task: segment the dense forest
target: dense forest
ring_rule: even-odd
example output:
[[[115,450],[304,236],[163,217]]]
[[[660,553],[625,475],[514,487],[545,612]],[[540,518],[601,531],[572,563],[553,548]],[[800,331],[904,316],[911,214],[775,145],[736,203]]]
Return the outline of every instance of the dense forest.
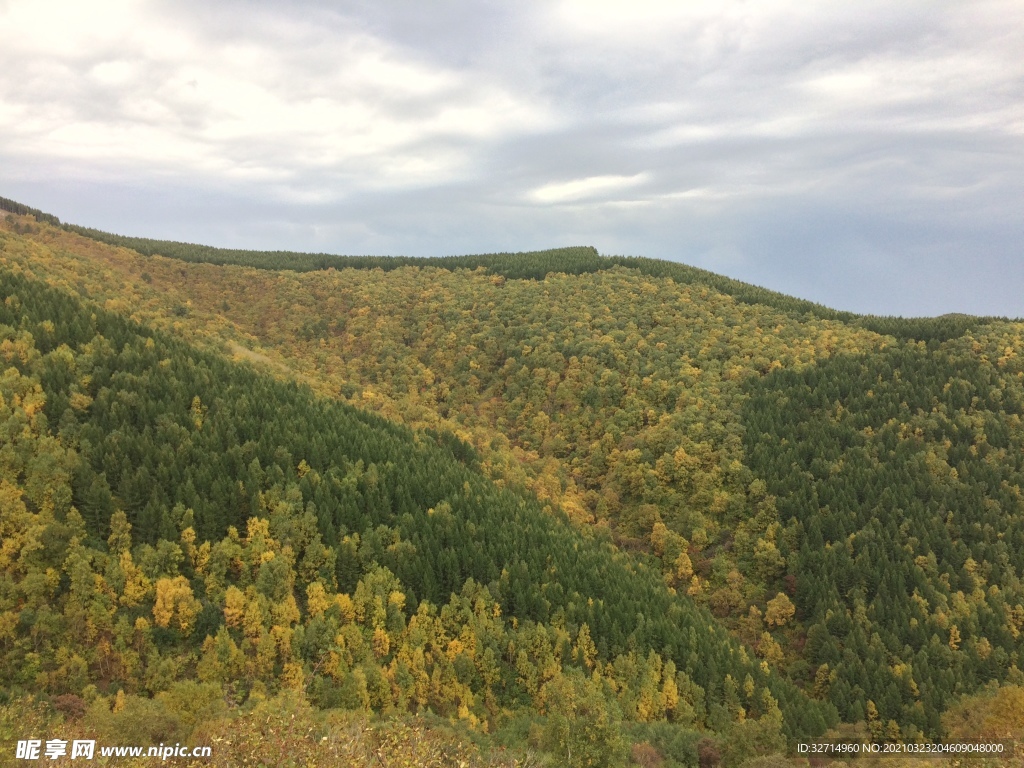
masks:
[[[165,741],[233,730],[239,754],[258,742],[260,720],[288,710],[337,749],[344,742],[438,757],[438,764],[544,760],[573,765],[741,765],[832,729],[895,741],[1010,736],[1022,732],[1022,481],[1024,477],[1024,324],[996,318],[867,318],[834,311],[677,264],[604,256],[585,248],[436,260],[335,257],[234,251],[104,235],[5,201],[0,241],[0,485],[3,529],[0,652],[4,655],[0,728],[24,709],[56,728]]]
[[[751,397],[745,404],[746,442],[752,468],[777,498],[780,517],[789,522],[780,551],[796,581],[794,604],[808,626],[803,656],[814,668],[823,693],[848,721],[864,720],[868,701],[881,720],[934,733],[940,729],[940,715],[952,695],[992,680],[1020,681],[1024,596],[1019,576],[1024,570],[1024,498],[1023,369],[1015,353],[1022,343],[1019,326],[985,340],[902,344],[872,355],[842,356],[803,371],[778,371],[751,386]]]

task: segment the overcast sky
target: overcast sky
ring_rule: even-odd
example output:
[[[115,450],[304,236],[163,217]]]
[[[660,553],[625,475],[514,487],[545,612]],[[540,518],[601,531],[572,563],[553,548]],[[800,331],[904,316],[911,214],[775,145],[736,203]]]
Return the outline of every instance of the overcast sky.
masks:
[[[0,0],[0,193],[78,223],[120,233],[239,247],[359,254],[444,255],[589,244],[603,253],[670,258],[848,310],[904,315],[963,311],[1024,317],[1024,2],[671,2],[575,0],[564,2],[194,2]]]

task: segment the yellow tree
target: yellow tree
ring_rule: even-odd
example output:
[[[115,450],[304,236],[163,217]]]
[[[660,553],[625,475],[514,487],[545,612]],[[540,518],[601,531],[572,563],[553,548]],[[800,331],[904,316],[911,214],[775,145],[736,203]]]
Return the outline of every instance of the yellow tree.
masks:
[[[188,635],[193,627],[193,623],[201,608],[201,604],[195,598],[188,580],[181,576],[173,578],[163,578],[156,580],[156,598],[153,609],[154,622],[159,626],[167,628],[174,621],[183,634]]]
[[[770,626],[774,626],[781,627],[787,624],[795,615],[795,607],[789,597],[782,593],[778,593],[777,596],[768,602],[765,617],[765,622]]]

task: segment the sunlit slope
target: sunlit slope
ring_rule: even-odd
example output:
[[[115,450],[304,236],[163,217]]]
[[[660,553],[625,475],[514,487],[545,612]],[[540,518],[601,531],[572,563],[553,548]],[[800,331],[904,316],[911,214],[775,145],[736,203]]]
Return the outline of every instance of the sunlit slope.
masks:
[[[659,520],[694,544],[694,558],[710,554],[761,501],[744,466],[739,408],[744,380],[779,367],[801,367],[838,352],[874,349],[888,342],[872,333],[818,318],[799,320],[771,307],[741,303],[704,286],[681,284],[620,268],[576,276],[551,273],[545,281],[511,280],[482,271],[405,268],[387,272],[360,270],[279,273],[149,258],[49,229],[35,240],[13,239],[5,257],[145,321],[216,342],[256,348],[256,355],[302,375],[314,388],[412,425],[450,429],[469,439],[482,456],[484,470],[499,480],[528,485],[542,498],[561,504],[574,518],[606,523],[625,539],[647,540]],[[684,568],[676,583],[700,596],[724,586],[729,569],[692,581]],[[676,575],[680,544],[673,539],[667,570]]]

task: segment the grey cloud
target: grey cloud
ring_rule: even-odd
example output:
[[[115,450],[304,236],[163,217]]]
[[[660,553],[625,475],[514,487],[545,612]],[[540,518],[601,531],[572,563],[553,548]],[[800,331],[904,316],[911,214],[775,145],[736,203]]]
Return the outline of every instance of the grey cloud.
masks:
[[[936,314],[948,311],[1024,315],[1024,264],[1019,207],[1024,185],[1024,12],[1017,3],[745,6],[645,23],[648,6],[639,1],[622,24],[597,23],[552,4],[355,3],[338,10],[309,2],[153,5],[140,21],[168,29],[193,48],[153,51],[144,32],[120,45],[81,45],[68,55],[42,50],[17,60],[0,52],[0,130],[12,137],[0,151],[0,193],[112,231],[235,246],[422,255],[526,249],[573,243],[592,243],[600,250],[682,260],[842,308],[885,313]],[[120,57],[130,64],[122,80],[92,77],[89,68]],[[587,194],[537,194],[562,184]]]

